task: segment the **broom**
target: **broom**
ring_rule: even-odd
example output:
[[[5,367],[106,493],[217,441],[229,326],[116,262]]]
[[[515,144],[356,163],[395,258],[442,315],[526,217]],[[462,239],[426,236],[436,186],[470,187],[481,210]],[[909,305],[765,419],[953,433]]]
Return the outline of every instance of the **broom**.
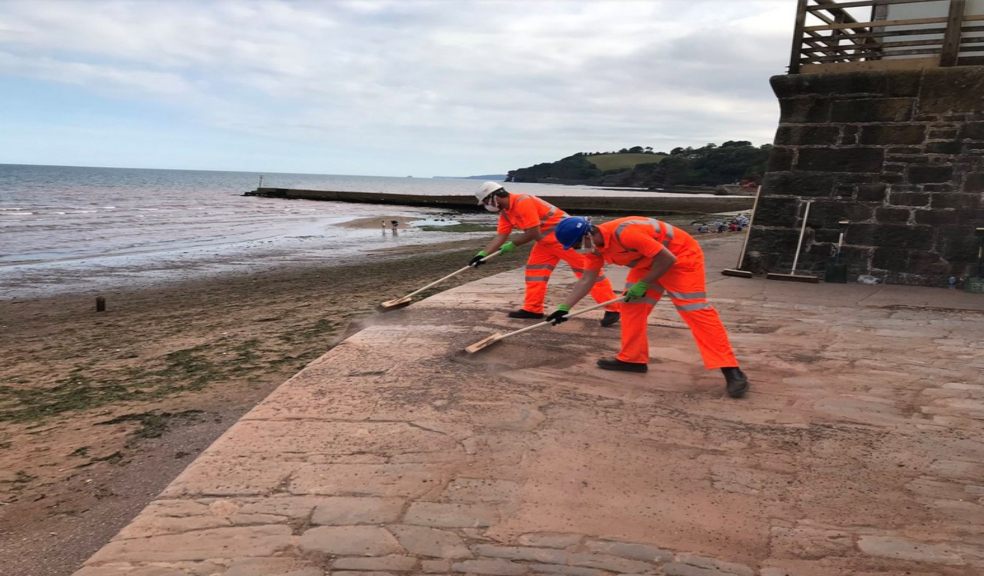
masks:
[[[497,333],[491,336],[485,338],[466,347],[465,351],[471,355],[503,339],[551,324],[553,323],[549,321],[545,321],[517,330],[506,333]],[[620,296],[616,298],[575,312],[568,313],[565,318],[571,318],[624,300],[625,296]]]
[[[413,296],[433,286],[472,268],[472,266],[468,265],[422,287],[402,297],[383,302],[378,306],[381,310],[386,311],[409,305],[412,301]],[[501,253],[501,249],[496,251],[484,257],[481,262],[485,262]]]
[[[787,274],[768,273],[766,277],[768,279],[775,280],[792,281],[812,283],[819,283],[819,278],[815,276],[805,275],[800,275],[796,274],[796,269],[798,262],[800,251],[804,236],[811,205],[813,201],[811,200],[806,202],[806,207],[803,217],[803,221],[794,259],[791,272]]]
[[[753,275],[751,271],[741,269],[744,257],[748,243],[757,206],[761,191],[761,185],[758,186],[748,225],[748,230],[744,239],[736,267],[732,269],[724,269],[720,272],[724,275],[747,278],[751,278]]]

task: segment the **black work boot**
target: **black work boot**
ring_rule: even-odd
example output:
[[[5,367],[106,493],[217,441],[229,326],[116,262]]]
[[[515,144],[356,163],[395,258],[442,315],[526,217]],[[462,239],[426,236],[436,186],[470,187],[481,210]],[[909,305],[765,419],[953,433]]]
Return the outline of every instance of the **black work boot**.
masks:
[[[729,396],[733,398],[739,398],[743,396],[749,387],[749,383],[746,376],[739,367],[720,368],[726,379],[726,389]]]
[[[638,363],[622,361],[616,358],[602,358],[597,361],[597,367],[607,370],[634,372],[644,373],[648,371],[648,365],[645,363]]]
[[[602,327],[608,327],[612,326],[617,323],[620,319],[620,312],[614,311],[605,311],[604,316],[600,323]]]
[[[544,318],[544,313],[539,313],[531,312],[524,309],[520,309],[508,313],[508,317],[512,318],[531,319],[540,319]]]

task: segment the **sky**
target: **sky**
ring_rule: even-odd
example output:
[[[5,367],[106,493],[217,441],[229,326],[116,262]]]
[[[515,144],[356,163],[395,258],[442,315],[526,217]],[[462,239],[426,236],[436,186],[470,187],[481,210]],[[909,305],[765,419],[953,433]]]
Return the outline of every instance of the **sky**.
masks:
[[[130,1],[73,0],[53,2],[0,0],[0,163],[10,163],[428,177],[497,174],[574,154],[649,145],[657,151],[736,139],[771,144],[780,111],[768,78],[786,71],[797,2],[790,0],[423,1]]]

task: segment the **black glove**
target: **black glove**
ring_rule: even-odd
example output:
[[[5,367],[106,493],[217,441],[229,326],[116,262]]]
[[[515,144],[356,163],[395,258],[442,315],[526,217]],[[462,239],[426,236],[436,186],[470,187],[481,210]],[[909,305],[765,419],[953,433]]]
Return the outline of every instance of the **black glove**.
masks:
[[[562,308],[558,308],[558,309],[546,317],[545,321],[554,323],[552,325],[557,325],[568,320],[566,317],[570,311]]]
[[[468,266],[477,267],[484,263],[484,259],[488,255],[484,251],[480,251],[469,261]]]

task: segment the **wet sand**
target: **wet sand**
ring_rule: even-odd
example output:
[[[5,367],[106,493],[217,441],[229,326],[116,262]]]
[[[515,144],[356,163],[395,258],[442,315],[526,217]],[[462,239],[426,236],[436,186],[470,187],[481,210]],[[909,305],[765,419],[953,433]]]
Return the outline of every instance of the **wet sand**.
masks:
[[[365,265],[321,266],[314,264],[184,282],[160,287],[106,292],[107,311],[96,313],[92,294],[0,302],[0,349],[5,351],[0,373],[0,562],[4,574],[39,576],[68,575],[131,519],[195,457],[243,414],[280,384],[374,316],[379,302],[407,293],[464,265],[482,241],[459,240],[431,246],[408,246],[371,255]],[[523,264],[525,250],[447,281],[446,288]]]

